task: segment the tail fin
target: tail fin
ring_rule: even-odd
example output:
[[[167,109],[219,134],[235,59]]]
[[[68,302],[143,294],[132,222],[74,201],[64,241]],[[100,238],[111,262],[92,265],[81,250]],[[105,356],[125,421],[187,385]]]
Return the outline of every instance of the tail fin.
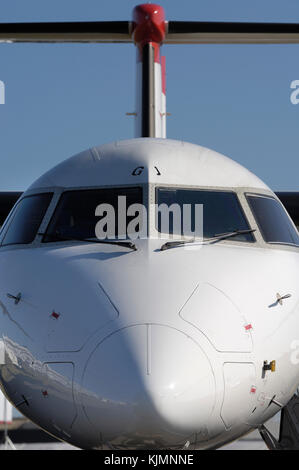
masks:
[[[160,47],[165,35],[165,25],[164,10],[159,6],[152,4],[146,4],[135,7],[133,14],[133,37],[137,47],[137,94],[136,101],[137,107],[136,128],[135,132],[137,137],[166,137],[166,89],[165,66],[165,57],[161,57],[160,52]]]

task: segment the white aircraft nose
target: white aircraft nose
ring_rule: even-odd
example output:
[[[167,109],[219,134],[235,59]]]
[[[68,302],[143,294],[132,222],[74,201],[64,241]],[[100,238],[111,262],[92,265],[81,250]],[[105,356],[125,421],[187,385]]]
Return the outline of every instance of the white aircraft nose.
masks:
[[[157,325],[137,325],[116,332],[99,344],[90,357],[85,369],[83,380],[83,407],[88,418],[96,428],[104,441],[115,442],[120,446],[131,441],[136,446],[144,447],[152,445],[163,446],[180,445],[192,440],[197,433],[206,436],[215,399],[215,382],[210,362],[201,347],[185,334],[173,328]]]

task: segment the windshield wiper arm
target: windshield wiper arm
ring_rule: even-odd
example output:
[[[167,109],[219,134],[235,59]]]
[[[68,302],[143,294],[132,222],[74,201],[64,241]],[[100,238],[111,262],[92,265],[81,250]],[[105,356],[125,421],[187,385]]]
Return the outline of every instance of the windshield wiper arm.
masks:
[[[162,245],[160,249],[162,251],[167,250],[167,249],[179,246],[190,243],[194,243],[195,241],[195,239],[190,239],[192,240],[187,240],[173,241],[167,242]]]
[[[249,229],[241,230],[237,229],[237,230],[229,232],[226,232],[222,234],[217,234],[210,238],[205,239],[208,241],[213,240],[220,240],[239,235],[245,234],[252,233],[256,231],[256,229]],[[191,243],[193,243],[197,240],[192,239],[190,240],[183,240],[173,241],[167,242],[162,245],[160,250],[163,251],[172,248]],[[199,241],[205,241],[203,240],[198,240]]]
[[[75,241],[93,243],[105,244],[109,244],[121,246],[129,248],[133,250],[133,251],[137,251],[137,248],[135,244],[131,242],[127,241],[118,241],[108,240],[92,239],[88,238],[70,237],[66,237],[59,235],[56,234],[38,233],[38,235],[53,238],[53,241]]]
[[[235,230],[230,232],[226,232],[221,234],[217,234],[212,237],[212,239],[223,239],[239,235],[252,233],[256,231],[256,229],[245,229],[241,230],[237,229]]]

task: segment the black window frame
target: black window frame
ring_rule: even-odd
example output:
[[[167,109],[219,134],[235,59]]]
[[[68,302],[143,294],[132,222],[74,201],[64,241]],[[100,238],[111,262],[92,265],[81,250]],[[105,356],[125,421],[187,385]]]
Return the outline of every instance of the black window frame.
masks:
[[[248,230],[253,230],[250,223],[241,201],[237,192],[231,189],[225,190],[227,189],[211,189],[196,187],[169,186],[165,185],[157,185],[155,188],[155,204],[158,204],[157,190],[162,189],[167,189],[184,190],[197,191],[215,193],[215,192],[222,193],[226,193],[233,194],[235,197],[241,213],[248,226]],[[224,241],[237,242],[244,243],[248,243],[252,244],[257,242],[257,240],[254,233],[252,231],[251,235],[253,240],[238,240],[233,238],[227,239],[222,240]],[[159,232],[158,228],[155,222],[155,229],[159,234],[163,232]],[[210,237],[203,237],[204,240]]]
[[[256,197],[273,200],[280,204],[291,224],[293,224],[295,230],[298,232],[297,228],[289,215],[281,201],[277,198],[271,195],[267,194],[256,193],[246,192],[245,195],[247,203],[257,226],[264,242],[265,243],[271,245],[277,245],[288,246],[296,248],[299,248],[299,244],[289,242],[275,241],[267,241],[262,227],[257,218],[250,202],[250,197]]]
[[[45,192],[40,192],[26,195],[19,200],[12,209],[7,219],[2,226],[0,232],[0,248],[9,246],[20,245],[31,245],[35,241],[38,234],[41,226],[45,219],[46,215],[53,200],[54,195],[54,191],[43,191]],[[5,243],[5,238],[9,229],[15,218],[18,212],[18,206],[26,199],[39,196],[45,195],[45,194],[51,196],[47,207],[42,217],[39,225],[33,238],[28,242],[23,242]]]

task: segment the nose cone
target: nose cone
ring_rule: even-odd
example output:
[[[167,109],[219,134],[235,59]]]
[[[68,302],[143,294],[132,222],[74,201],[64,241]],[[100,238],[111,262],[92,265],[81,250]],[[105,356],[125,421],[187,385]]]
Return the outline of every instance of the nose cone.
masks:
[[[180,331],[165,326],[153,325],[137,325],[116,332],[98,345],[88,360],[83,379],[83,407],[88,418],[104,441],[108,441],[112,444],[122,446],[131,442],[133,447],[164,447],[180,445],[193,438],[194,434],[202,433],[206,434],[215,399],[215,385],[213,372],[209,360],[199,345]]]

